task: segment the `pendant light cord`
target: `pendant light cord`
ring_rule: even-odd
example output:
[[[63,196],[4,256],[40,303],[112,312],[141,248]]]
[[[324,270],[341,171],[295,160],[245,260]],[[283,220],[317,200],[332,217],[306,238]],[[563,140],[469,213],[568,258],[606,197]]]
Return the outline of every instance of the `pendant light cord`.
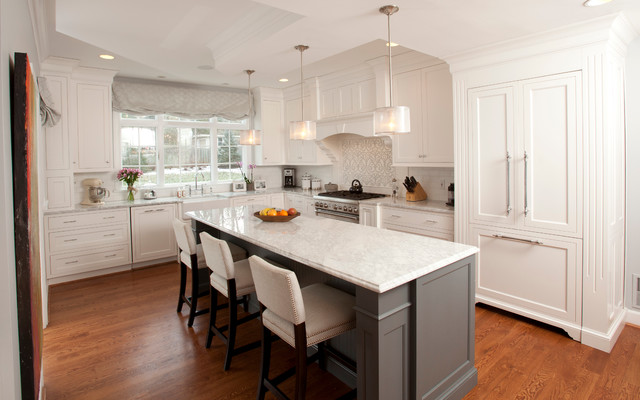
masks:
[[[301,120],[304,121],[304,117],[303,90],[303,53],[305,49],[304,47],[300,46],[300,66],[301,64],[300,71],[300,81],[301,101]]]
[[[387,44],[388,48],[388,61],[389,83],[389,107],[393,107],[392,92],[393,94],[392,85],[393,87],[392,80],[392,73],[391,50],[391,46],[390,19],[391,13],[387,13],[388,23],[388,40]]]

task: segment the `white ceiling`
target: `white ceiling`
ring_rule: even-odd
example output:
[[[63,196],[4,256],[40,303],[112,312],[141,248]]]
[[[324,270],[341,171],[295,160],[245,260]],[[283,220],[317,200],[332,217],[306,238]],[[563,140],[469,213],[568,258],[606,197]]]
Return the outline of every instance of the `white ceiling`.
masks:
[[[219,86],[246,87],[247,79],[242,70],[253,69],[252,86],[286,87],[299,81],[300,54],[293,47],[299,43],[311,46],[304,54],[305,76],[318,76],[386,54],[387,20],[377,9],[389,3],[365,0],[41,0],[46,25],[46,53],[40,57],[55,56],[81,60],[79,65],[118,70],[120,76],[150,78]],[[584,7],[580,0],[397,0],[400,11],[391,17],[392,41],[400,44],[402,48],[393,48],[394,55],[410,49],[441,58],[482,46],[527,35],[622,11],[640,32],[640,0],[616,0],[601,7]],[[114,61],[102,61],[97,55],[107,52],[116,56]],[[281,84],[276,81],[282,77],[290,78],[290,83]],[[207,65],[214,69],[200,69]]]

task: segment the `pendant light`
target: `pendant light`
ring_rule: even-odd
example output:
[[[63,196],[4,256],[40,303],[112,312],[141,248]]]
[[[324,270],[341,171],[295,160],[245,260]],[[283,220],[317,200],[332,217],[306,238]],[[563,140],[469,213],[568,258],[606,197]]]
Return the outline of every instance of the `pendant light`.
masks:
[[[294,121],[290,122],[289,130],[290,134],[290,139],[295,140],[316,140],[316,121],[304,120],[303,83],[302,53],[310,47],[303,45],[298,45],[294,48],[300,52],[300,63],[301,65],[300,70],[301,112],[301,121]]]
[[[251,89],[251,74],[255,72],[254,70],[246,70],[244,71],[248,76],[248,85],[249,117],[249,129],[241,131],[240,140],[240,145],[261,145],[261,131],[253,129],[253,115]]]
[[[392,74],[391,45],[391,39],[390,16],[398,11],[399,7],[392,5],[387,5],[379,8],[380,13],[387,15],[388,23],[388,39],[387,43],[388,51],[388,65],[389,87],[389,105],[386,107],[377,108],[375,112],[375,135],[390,135],[405,134],[410,132],[410,112],[408,107],[404,106],[393,106]]]

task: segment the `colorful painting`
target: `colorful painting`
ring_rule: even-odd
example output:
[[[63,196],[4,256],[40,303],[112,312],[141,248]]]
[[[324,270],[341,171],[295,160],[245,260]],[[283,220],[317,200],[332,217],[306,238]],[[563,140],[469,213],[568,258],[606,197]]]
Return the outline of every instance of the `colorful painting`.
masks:
[[[35,400],[39,398],[42,357],[42,317],[41,272],[39,246],[39,233],[37,165],[38,101],[39,97],[35,81],[31,71],[28,56],[24,53],[15,53],[12,85],[12,139],[13,185],[16,273],[21,384],[22,400]]]

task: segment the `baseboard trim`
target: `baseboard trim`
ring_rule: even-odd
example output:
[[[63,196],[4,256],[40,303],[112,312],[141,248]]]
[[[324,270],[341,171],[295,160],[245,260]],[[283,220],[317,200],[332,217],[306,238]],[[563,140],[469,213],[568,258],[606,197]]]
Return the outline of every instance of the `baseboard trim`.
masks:
[[[626,311],[626,323],[635,325],[636,326],[640,327],[640,311],[633,310],[627,308]]]
[[[617,318],[613,322],[609,330],[606,334],[583,327],[582,334],[582,343],[589,346],[605,352],[610,353],[613,348],[625,325],[627,312],[627,309],[622,309]]]

